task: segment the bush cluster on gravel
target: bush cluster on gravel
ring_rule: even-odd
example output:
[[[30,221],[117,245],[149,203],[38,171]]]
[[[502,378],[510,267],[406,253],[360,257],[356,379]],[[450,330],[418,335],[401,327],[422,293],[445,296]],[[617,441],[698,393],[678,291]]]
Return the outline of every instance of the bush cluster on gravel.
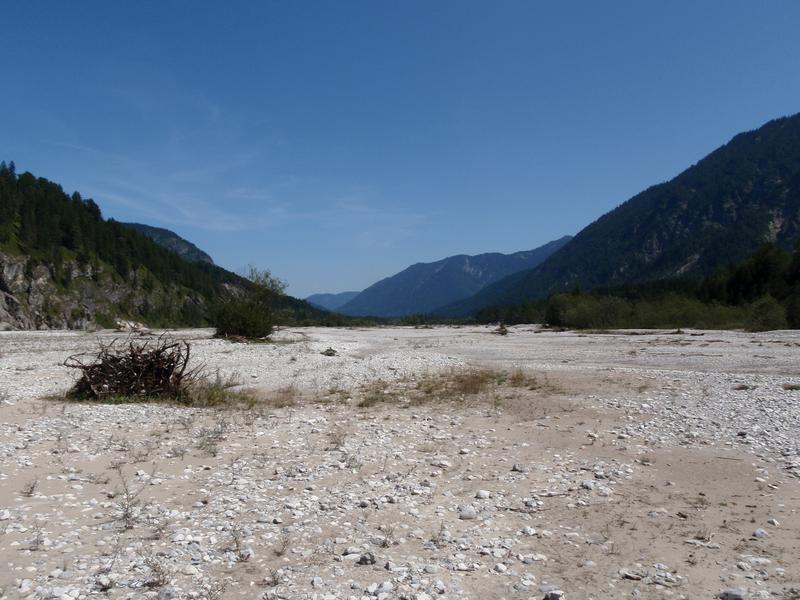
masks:
[[[81,374],[78,380],[66,394],[66,399],[74,401],[100,401],[108,403],[120,403],[165,401],[200,408],[245,404],[251,406],[255,400],[249,393],[235,389],[241,383],[234,377],[223,378],[218,372],[212,377],[202,374],[202,366],[189,367],[191,348],[187,341],[173,341],[163,336],[158,338],[142,339],[129,339],[122,343],[115,340],[108,344],[102,344],[96,353],[87,353],[70,356],[65,362],[65,366],[79,370]]]

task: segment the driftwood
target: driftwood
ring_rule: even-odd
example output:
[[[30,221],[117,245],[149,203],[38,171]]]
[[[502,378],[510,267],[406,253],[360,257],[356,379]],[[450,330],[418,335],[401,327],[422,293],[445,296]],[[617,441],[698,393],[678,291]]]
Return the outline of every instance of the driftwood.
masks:
[[[200,368],[189,369],[190,345],[184,341],[175,341],[164,336],[154,339],[145,340],[128,338],[121,342],[115,339],[108,344],[101,344],[99,352],[77,354],[65,359],[64,366],[80,370],[81,376],[68,393],[68,397],[77,400],[94,400],[116,396],[137,398],[156,397],[177,399],[184,397]]]

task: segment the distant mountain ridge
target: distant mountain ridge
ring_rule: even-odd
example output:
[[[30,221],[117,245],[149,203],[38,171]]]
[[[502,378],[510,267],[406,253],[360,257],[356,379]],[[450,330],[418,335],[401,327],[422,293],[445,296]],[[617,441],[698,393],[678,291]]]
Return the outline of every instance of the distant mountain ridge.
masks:
[[[360,294],[358,291],[347,291],[349,292],[331,293],[324,293],[312,294],[304,299],[312,305],[330,311],[336,311],[342,306]]]
[[[139,223],[121,223],[124,225],[146,236],[154,241],[161,246],[174,252],[186,260],[193,262],[202,262],[214,264],[213,259],[205,252],[200,249],[193,243],[183,238],[171,230]]]
[[[517,252],[512,254],[488,253],[473,256],[465,255],[452,256],[432,263],[417,263],[394,275],[371,285],[351,300],[338,308],[338,312],[352,316],[396,317],[422,313],[428,313],[441,306],[471,296],[487,285],[513,273],[534,267],[569,242],[571,236],[565,236],[533,250]]]
[[[769,241],[787,249],[800,238],[800,114],[771,121],[756,130],[740,134],[668,182],[650,187],[603,216],[579,232],[571,242],[537,267],[496,282],[484,288],[471,298],[438,308],[437,314],[466,317],[483,307],[518,304],[577,287],[584,289],[676,277],[703,277],[724,266],[745,260],[763,243]]]

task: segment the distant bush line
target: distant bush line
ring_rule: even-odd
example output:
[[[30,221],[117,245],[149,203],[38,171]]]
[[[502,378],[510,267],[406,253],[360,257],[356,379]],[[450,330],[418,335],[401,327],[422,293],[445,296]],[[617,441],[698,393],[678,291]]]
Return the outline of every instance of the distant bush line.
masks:
[[[754,331],[781,329],[800,329],[800,244],[792,254],[771,244],[766,244],[742,264],[731,266],[700,282],[680,279],[658,281],[608,289],[597,289],[590,292],[575,291],[552,295],[549,299],[521,305],[485,308],[477,313],[476,320],[482,323],[502,321],[508,324],[529,323],[545,323],[551,326],[586,329],[621,328],[674,328],[681,327],[719,329],[743,328]]]

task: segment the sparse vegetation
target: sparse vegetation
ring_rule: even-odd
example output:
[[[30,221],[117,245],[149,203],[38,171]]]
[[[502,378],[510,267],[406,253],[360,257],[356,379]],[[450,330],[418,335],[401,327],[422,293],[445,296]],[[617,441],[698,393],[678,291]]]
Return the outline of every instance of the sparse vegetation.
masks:
[[[487,393],[493,388],[505,385],[512,387],[535,387],[537,381],[521,372],[510,375],[503,371],[478,368],[454,369],[443,373],[427,374],[415,379],[402,380],[392,385],[382,380],[375,381],[362,388],[357,404],[358,408],[368,408],[385,403],[406,403],[412,405],[420,405],[436,402],[461,402]]]

